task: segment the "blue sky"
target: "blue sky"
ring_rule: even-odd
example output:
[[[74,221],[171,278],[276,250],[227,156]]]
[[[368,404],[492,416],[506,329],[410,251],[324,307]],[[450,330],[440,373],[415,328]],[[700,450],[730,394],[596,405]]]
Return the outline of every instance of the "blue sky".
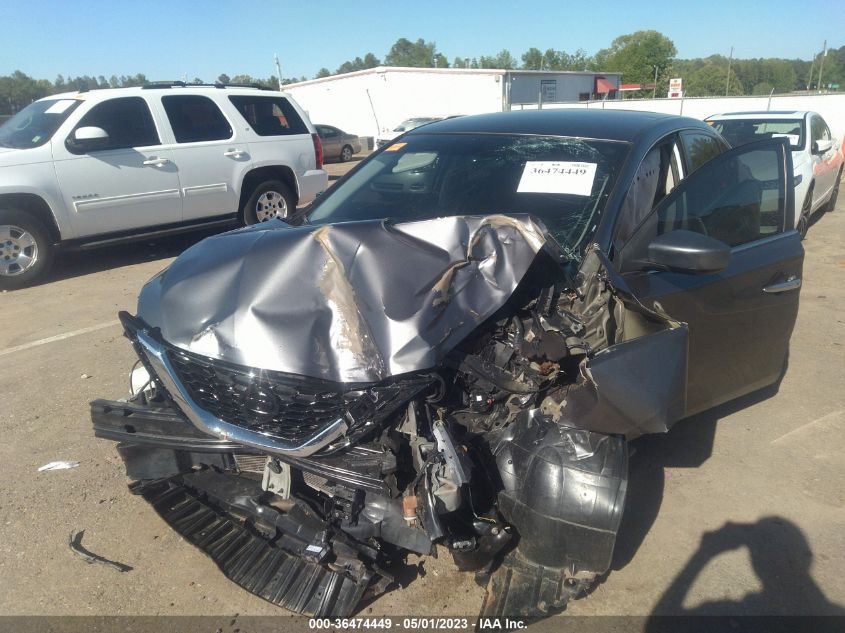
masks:
[[[735,58],[774,57],[810,59],[826,39],[832,48],[845,45],[845,7],[842,0],[769,1],[715,0],[700,3],[693,0],[595,1],[530,0],[519,2],[440,0],[386,2],[365,0],[295,2],[258,0],[190,2],[183,0],[100,1],[86,0],[0,0],[0,75],[19,69],[34,77],[54,79],[56,75],[115,75],[143,73],[150,79],[200,78],[211,82],[221,73],[266,77],[275,73],[273,54],[279,53],[284,76],[313,76],[322,66],[334,71],[343,61],[372,52],[382,59],[397,38],[433,40],[450,61],[456,56],[475,57],[508,48],[517,58],[530,46],[570,51],[583,47],[589,54],[609,45],[616,36],[642,29],[655,29],[672,38],[682,58],[734,51]]]

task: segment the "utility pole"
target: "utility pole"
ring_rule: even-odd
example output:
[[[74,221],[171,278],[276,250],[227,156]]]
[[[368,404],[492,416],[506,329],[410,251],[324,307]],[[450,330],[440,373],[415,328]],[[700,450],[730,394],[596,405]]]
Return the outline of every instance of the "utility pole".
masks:
[[[809,91],[811,87],[812,83],[812,80],[814,72],[815,58],[816,57],[815,53],[814,53],[812,61],[811,68],[807,81],[806,87],[807,91]]]
[[[733,45],[730,50],[729,60],[728,64],[726,84],[726,89],[725,96],[728,96],[730,81],[730,75],[732,58],[733,50]]]
[[[278,87],[281,92],[282,89],[282,78],[280,62],[277,54],[274,54],[274,58],[276,69],[277,69]]]
[[[825,57],[827,56],[826,41],[825,39],[823,47],[823,51],[820,62],[820,66],[819,77],[817,86],[819,91],[821,91],[823,86],[822,81],[822,75]]]
[[[657,78],[658,74],[658,67],[657,65],[653,65],[654,69],[654,77],[653,90],[653,94],[652,99],[655,99],[656,97]]]

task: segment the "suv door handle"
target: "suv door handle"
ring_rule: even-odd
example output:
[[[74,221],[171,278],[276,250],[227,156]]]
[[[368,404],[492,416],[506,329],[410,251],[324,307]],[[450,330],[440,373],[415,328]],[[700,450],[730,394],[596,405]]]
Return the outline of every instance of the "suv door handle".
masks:
[[[774,294],[795,290],[800,288],[802,283],[801,279],[795,276],[790,276],[784,281],[769,285],[763,288],[763,292],[767,293]]]
[[[159,167],[169,163],[170,161],[169,159],[161,157],[153,157],[149,159],[144,160],[142,164],[146,166],[155,166]]]
[[[224,156],[229,157],[239,158],[246,153],[242,150],[238,149],[231,149],[223,153]]]

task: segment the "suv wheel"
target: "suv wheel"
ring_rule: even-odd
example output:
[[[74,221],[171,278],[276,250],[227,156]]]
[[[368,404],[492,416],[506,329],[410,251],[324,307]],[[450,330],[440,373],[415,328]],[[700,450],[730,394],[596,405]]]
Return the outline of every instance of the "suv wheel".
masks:
[[[264,181],[256,187],[242,209],[243,224],[250,225],[278,218],[284,220],[295,211],[296,206],[295,199],[288,186],[280,181]]]
[[[27,213],[13,209],[0,209],[0,290],[11,290],[28,286],[48,270],[52,262],[54,251],[47,228],[38,219]]]
[[[345,145],[342,149],[340,154],[340,158],[341,162],[346,162],[351,159],[353,155],[353,151],[351,146]]]

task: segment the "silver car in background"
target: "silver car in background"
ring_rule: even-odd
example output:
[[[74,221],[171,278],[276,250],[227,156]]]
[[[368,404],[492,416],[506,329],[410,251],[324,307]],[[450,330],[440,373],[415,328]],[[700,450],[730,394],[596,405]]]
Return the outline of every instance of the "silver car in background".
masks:
[[[416,117],[405,120],[391,131],[384,127],[376,140],[376,149],[380,148],[387,144],[400,135],[406,132],[431,122],[442,120],[443,117]]]
[[[330,125],[318,124],[315,126],[322,143],[324,158],[327,160],[338,160],[345,162],[351,159],[353,155],[361,152],[362,147],[360,139],[358,136],[350,134]]]

